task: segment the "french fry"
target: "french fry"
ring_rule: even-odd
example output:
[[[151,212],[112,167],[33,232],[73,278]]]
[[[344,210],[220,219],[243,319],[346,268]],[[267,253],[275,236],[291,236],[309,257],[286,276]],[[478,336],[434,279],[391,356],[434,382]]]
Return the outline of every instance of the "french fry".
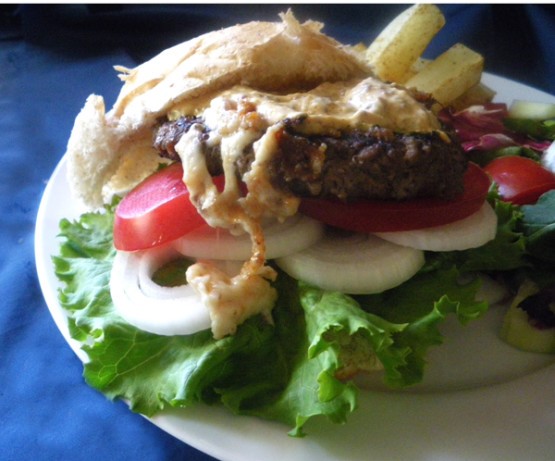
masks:
[[[411,69],[413,65],[422,54],[432,39],[445,23],[445,18],[437,6],[425,3],[415,5],[404,11],[386,26],[378,36],[370,45],[366,52],[366,58],[379,78],[383,80],[402,84],[411,74]]]
[[[461,110],[473,105],[481,105],[486,103],[491,102],[496,93],[495,91],[482,83],[479,83],[469,89],[455,100],[451,101],[450,106],[457,110]]]
[[[455,44],[445,52],[429,63],[419,72],[406,81],[404,85],[409,88],[415,88],[420,91],[431,94],[440,104],[447,105],[459,97],[471,88],[480,82],[484,64],[484,58],[478,53],[461,44]]]
[[[424,59],[426,58],[419,57],[413,64],[407,73],[406,77],[406,81],[407,80],[412,77],[423,69],[430,61],[429,59]]]

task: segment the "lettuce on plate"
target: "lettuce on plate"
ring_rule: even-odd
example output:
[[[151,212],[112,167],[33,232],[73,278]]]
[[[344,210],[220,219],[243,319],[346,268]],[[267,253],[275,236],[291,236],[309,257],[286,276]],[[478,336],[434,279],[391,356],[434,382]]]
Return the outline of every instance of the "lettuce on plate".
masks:
[[[70,335],[80,342],[88,357],[84,367],[84,377],[87,383],[112,399],[125,398],[133,410],[148,416],[169,407],[187,407],[198,403],[223,405],[236,414],[249,415],[282,422],[291,428],[291,435],[302,436],[305,422],[316,416],[324,416],[336,423],[343,423],[357,407],[358,389],[349,379],[353,371],[381,369],[386,383],[395,388],[415,384],[423,378],[427,349],[442,342],[439,326],[447,314],[455,314],[463,324],[478,317],[487,310],[487,303],[474,300],[480,283],[477,279],[463,285],[459,283],[460,269],[468,261],[473,268],[488,264],[472,253],[458,252],[438,258],[431,254],[425,269],[413,279],[398,287],[378,295],[352,297],[341,293],[321,291],[280,273],[276,285],[280,296],[273,312],[274,324],[269,324],[260,317],[253,317],[239,327],[236,335],[214,340],[210,331],[204,331],[188,336],[159,336],[139,330],[129,325],[116,313],[110,297],[109,283],[112,260],[115,254],[112,242],[113,208],[111,204],[102,212],[85,214],[76,221],[63,220],[60,224],[61,247],[59,255],[54,257],[55,270],[63,285],[59,293],[60,305],[67,311]],[[511,265],[521,250],[509,229],[499,234],[511,236],[500,240],[499,247],[512,247]],[[504,251],[492,244],[491,252]],[[508,216],[504,222],[509,228],[512,221]]]

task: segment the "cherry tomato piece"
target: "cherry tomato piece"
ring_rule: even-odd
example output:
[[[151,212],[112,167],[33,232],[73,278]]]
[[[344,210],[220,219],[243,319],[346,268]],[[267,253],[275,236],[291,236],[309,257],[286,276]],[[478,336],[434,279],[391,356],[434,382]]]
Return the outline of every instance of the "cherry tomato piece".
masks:
[[[481,168],[470,162],[464,177],[464,192],[460,197],[448,201],[435,198],[420,198],[401,201],[373,200],[359,200],[346,203],[338,200],[309,198],[303,199],[299,208],[302,213],[327,224],[347,230],[364,233],[401,231],[419,229],[441,225],[462,219],[478,211],[485,201],[490,185],[490,179]]]
[[[542,194],[552,189],[555,189],[555,174],[543,167],[537,162],[528,158],[517,156],[507,156],[494,159],[483,168],[498,186],[500,195],[502,199],[508,202],[519,205],[535,203]]]

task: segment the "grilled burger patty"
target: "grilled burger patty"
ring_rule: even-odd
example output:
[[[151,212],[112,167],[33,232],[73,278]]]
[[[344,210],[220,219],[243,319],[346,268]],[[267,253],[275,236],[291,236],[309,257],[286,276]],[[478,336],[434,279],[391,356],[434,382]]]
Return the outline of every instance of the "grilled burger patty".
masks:
[[[436,197],[451,199],[463,192],[463,176],[467,166],[467,158],[459,144],[445,132],[412,133],[408,134],[397,133],[389,129],[373,127],[365,131],[354,130],[337,136],[323,135],[308,136],[298,132],[295,127],[303,122],[297,119],[282,121],[282,127],[276,134],[278,148],[269,165],[269,172],[272,183],[275,187],[301,197],[337,198],[343,200],[362,198],[400,200],[419,197]],[[155,134],[154,145],[162,157],[179,160],[175,147],[181,136],[196,124],[209,170],[213,176],[222,174],[221,158],[218,146],[209,147],[207,142],[210,130],[199,117],[182,117],[174,121],[162,122]],[[254,157],[251,143],[236,162],[237,172],[241,175],[249,169]]]

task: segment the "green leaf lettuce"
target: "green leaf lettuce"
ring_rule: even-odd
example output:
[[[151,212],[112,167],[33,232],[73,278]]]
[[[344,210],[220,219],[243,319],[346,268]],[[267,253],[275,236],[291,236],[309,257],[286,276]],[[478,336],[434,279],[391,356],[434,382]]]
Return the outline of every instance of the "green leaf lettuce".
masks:
[[[273,311],[274,324],[269,324],[261,317],[253,317],[239,327],[235,335],[215,340],[209,330],[186,336],[160,336],[139,330],[126,323],[118,314],[110,298],[109,283],[112,260],[115,254],[112,242],[113,206],[108,206],[102,213],[87,213],[74,222],[63,220],[60,225],[62,243],[59,255],[54,257],[55,271],[64,285],[60,292],[60,303],[67,312],[71,336],[82,343],[89,360],[84,365],[85,381],[111,399],[126,399],[134,411],[150,415],[169,407],[187,407],[198,403],[223,405],[234,413],[279,421],[289,426],[293,436],[302,436],[305,423],[311,418],[323,416],[336,423],[344,423],[357,406],[358,389],[349,378],[359,370],[367,371],[380,370],[386,383],[393,387],[403,387],[420,382],[425,369],[427,349],[442,342],[439,326],[447,314],[455,314],[463,324],[480,316],[488,306],[474,300],[479,285],[477,281],[462,285],[458,281],[460,272],[450,261],[421,273],[407,283],[379,295],[353,297],[340,293],[326,292],[297,281],[280,272],[275,286],[280,296]]]

